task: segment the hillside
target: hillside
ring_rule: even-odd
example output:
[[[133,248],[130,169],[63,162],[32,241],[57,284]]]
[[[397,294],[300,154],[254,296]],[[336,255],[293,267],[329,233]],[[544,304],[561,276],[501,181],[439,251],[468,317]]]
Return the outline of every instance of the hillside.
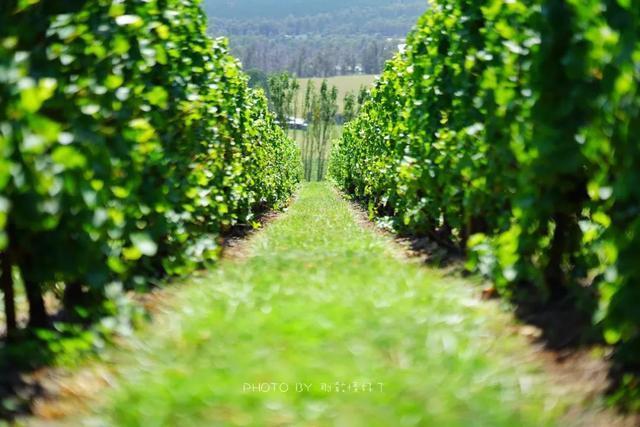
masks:
[[[230,39],[233,53],[240,58],[246,69],[258,69],[268,72],[288,71],[302,77],[322,77],[356,73],[379,74],[385,61],[391,57],[417,19],[428,8],[425,0],[399,0],[395,1],[365,0],[306,2],[299,0],[204,0],[203,7],[209,18],[209,32],[215,36],[225,36]]]
[[[391,5],[419,5],[424,6],[425,1],[405,0],[386,1],[382,0],[350,0],[346,2],[342,0],[327,0],[312,2],[305,0],[203,0],[203,9],[211,16],[215,16],[224,19],[248,19],[271,18],[281,19],[290,16],[308,16],[326,13],[335,13],[345,9],[382,8]]]
[[[235,36],[261,35],[266,37],[312,35],[316,34],[329,35],[361,35],[403,38],[415,22],[416,18],[426,9],[426,2],[422,0],[405,0],[390,2],[375,0],[355,0],[339,2],[334,0],[309,4],[296,0],[281,1],[269,0],[248,0],[231,2],[223,0],[205,0],[204,7],[210,20],[212,30]]]

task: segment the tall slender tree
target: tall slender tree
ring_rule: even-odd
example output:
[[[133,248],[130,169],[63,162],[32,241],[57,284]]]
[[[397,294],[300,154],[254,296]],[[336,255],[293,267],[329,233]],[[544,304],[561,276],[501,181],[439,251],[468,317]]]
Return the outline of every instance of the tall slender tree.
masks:
[[[357,115],[357,102],[356,95],[352,92],[350,92],[345,95],[344,99],[344,103],[343,118],[345,123],[352,121]]]
[[[287,115],[297,119],[298,113],[298,95],[300,88],[300,84],[297,78],[294,77],[290,79],[286,96],[286,105]]]
[[[312,129],[313,120],[312,122],[313,113],[312,109],[315,92],[315,86],[313,82],[309,80],[306,88],[303,109],[303,115],[309,124],[307,131],[305,132],[303,146],[304,175],[306,180],[311,180],[311,163],[310,159],[313,153],[312,138]]]
[[[335,127],[338,110],[338,92],[337,87],[333,86],[330,90],[327,80],[324,80],[321,86],[319,98],[320,118],[320,137],[317,146],[318,165],[317,170],[317,180],[320,181],[324,179],[327,155],[329,142]]]

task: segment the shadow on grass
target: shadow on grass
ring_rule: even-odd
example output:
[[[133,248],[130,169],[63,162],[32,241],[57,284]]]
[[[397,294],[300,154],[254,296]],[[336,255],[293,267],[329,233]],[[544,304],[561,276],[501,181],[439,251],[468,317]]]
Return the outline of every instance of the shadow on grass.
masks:
[[[640,425],[640,366],[629,362],[635,359],[627,355],[640,354],[640,340],[624,346],[618,346],[606,356],[602,356],[598,365],[584,364],[595,370],[591,374],[583,372],[583,367],[579,368],[572,366],[573,362],[592,358],[591,351],[595,348],[607,348],[602,327],[592,322],[599,303],[599,296],[595,286],[574,286],[563,299],[551,300],[544,297],[543,292],[532,285],[524,283],[515,287],[516,291],[508,300],[513,306],[513,312],[516,319],[526,325],[536,327],[541,334],[532,340],[551,355],[553,362],[562,365],[565,370],[570,371],[575,370],[573,377],[577,381],[599,381],[598,369],[602,369],[608,374],[605,383],[598,387],[602,391],[603,397],[631,422]],[[464,265],[464,254],[458,249],[443,245],[431,237],[420,237],[401,235],[395,237],[406,248],[412,257],[417,257],[427,265],[437,268],[445,268],[449,274],[464,276],[471,275]],[[484,299],[501,297],[495,289],[490,288],[482,293]]]
[[[542,332],[537,342],[543,345],[545,349],[557,352],[565,352],[576,351],[596,345],[604,344],[601,328],[592,324],[594,314],[598,306],[598,294],[588,287],[573,289],[562,300],[550,301],[543,294],[540,289],[526,283],[519,284],[512,289],[513,294],[508,300],[514,307],[514,315],[520,321],[528,325],[534,326]],[[464,266],[464,253],[458,248],[446,247],[429,237],[421,237],[401,236],[400,239],[404,246],[408,245],[413,255],[417,254],[427,265],[439,268],[447,268],[451,274],[458,274],[464,276],[473,275]],[[484,299],[498,298],[500,294],[494,289],[488,289],[483,294]]]
[[[517,289],[510,301],[515,305],[515,315],[520,321],[538,328],[543,332],[538,341],[547,349],[558,352],[564,352],[586,348],[596,345],[605,345],[601,328],[593,323],[593,317],[598,306],[598,295],[589,288],[572,289],[567,296],[558,300],[549,300],[540,295],[542,291],[526,284],[517,285]]]
[[[19,417],[31,414],[33,402],[37,399],[45,396],[45,390],[40,382],[32,378],[33,373],[52,364],[55,360],[55,353],[49,345],[48,341],[42,339],[32,332],[22,331],[21,335],[14,337],[9,341],[6,337],[0,341],[0,419],[11,422]]]

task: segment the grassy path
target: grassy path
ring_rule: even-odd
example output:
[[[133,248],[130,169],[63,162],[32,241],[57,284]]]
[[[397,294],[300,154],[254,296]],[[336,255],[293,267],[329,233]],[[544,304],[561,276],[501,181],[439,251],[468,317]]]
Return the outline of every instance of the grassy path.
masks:
[[[542,376],[518,359],[527,353],[524,342],[503,330],[508,318],[492,304],[479,303],[472,288],[460,279],[446,278],[413,262],[402,259],[387,238],[359,225],[349,206],[327,184],[307,184],[289,211],[251,240],[247,258],[224,261],[219,268],[178,291],[170,314],[163,315],[132,344],[123,361],[123,378],[96,415],[104,424],[122,426],[219,426],[538,426],[551,425],[562,410],[542,384],[538,384]]]

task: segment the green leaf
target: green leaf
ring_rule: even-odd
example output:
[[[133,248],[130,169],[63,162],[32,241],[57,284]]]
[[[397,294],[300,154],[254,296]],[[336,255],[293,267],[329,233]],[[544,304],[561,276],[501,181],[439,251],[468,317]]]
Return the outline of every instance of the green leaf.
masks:
[[[155,86],[147,95],[148,101],[153,105],[158,106],[162,108],[167,108],[168,94],[165,89],[159,86]]]
[[[154,256],[157,252],[157,245],[151,238],[148,234],[144,233],[133,233],[130,237],[133,244],[140,252],[142,255],[149,256]]]
[[[86,166],[87,162],[86,157],[71,146],[60,146],[55,149],[52,154],[53,161],[63,166],[68,169],[77,168],[82,168]]]
[[[25,78],[19,81],[21,103],[22,107],[28,112],[34,113],[38,111],[44,102],[52,97],[55,92],[57,85],[56,79],[46,78],[41,79],[36,83],[32,78]]]
[[[116,25],[117,24],[121,26],[127,26],[140,27],[143,25],[143,21],[141,17],[136,15],[120,15],[115,18]]]
[[[613,345],[618,344],[622,337],[621,331],[617,329],[613,328],[607,328],[604,333],[604,336],[606,341],[609,345]]]

